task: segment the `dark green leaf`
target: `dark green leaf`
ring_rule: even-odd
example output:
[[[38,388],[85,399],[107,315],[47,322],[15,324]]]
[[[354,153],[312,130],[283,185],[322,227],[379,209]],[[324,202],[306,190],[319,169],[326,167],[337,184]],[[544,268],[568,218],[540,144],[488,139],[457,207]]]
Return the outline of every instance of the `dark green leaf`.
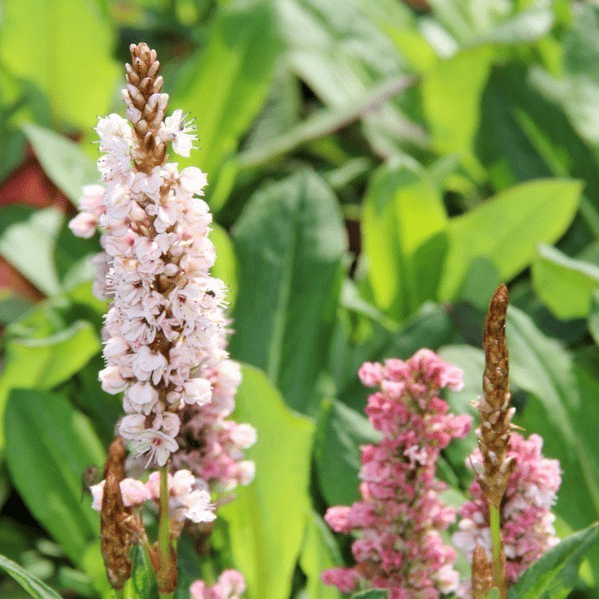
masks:
[[[318,176],[307,170],[283,181],[268,186],[254,195],[233,231],[239,263],[239,293],[234,313],[236,333],[231,342],[230,351],[235,358],[255,365],[265,370],[270,378],[281,390],[290,406],[301,411],[314,410],[316,378],[326,362],[341,281],[341,259],[346,247],[345,233],[339,210],[332,192]]]
[[[578,571],[582,560],[584,556],[596,542],[598,535],[598,524],[594,524],[588,528],[571,535],[551,549],[530,567],[526,571],[515,585],[509,589],[509,599],[563,599],[568,596],[578,580]]]
[[[323,402],[321,415],[317,425],[314,450],[316,469],[321,492],[329,505],[350,505],[360,498],[358,488],[359,484],[358,473],[361,467],[359,446],[368,443],[375,443],[380,440],[380,436],[363,415],[337,401]]]
[[[59,594],[40,580],[28,572],[18,564],[1,555],[0,556],[0,568],[2,568],[28,592],[30,596],[36,599],[61,599]]]
[[[104,450],[89,421],[84,415],[74,410],[63,397],[45,392],[30,390],[16,390],[11,393],[6,412],[6,460],[13,481],[20,495],[34,516],[62,546],[68,556],[77,566],[81,563],[87,543],[99,535],[99,516],[92,510],[88,499],[82,500],[82,474],[91,464],[99,465],[104,463]]]

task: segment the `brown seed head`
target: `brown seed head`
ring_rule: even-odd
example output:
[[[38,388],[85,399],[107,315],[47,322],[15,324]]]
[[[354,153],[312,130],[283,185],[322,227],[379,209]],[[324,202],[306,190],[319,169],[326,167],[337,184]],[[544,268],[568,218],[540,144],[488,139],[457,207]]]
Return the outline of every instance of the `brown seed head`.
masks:
[[[511,419],[515,409],[508,407],[511,396],[509,389],[509,362],[507,342],[505,334],[505,325],[508,302],[507,287],[501,284],[494,293],[484,324],[483,346],[485,353],[485,369],[483,377],[483,396],[478,403],[481,425],[476,431],[479,446],[483,459],[483,471],[478,473],[482,491],[489,502],[499,509],[508,479],[514,466],[507,454],[511,429]]]
[[[486,599],[489,592],[493,585],[493,581],[492,566],[488,559],[484,550],[481,546],[477,544],[474,551],[472,559],[472,593],[473,599]]]
[[[133,544],[143,533],[143,529],[132,508],[124,505],[119,483],[124,478],[124,464],[126,452],[122,440],[118,437],[110,444],[104,472],[105,480],[101,509],[101,549],[109,581],[112,587],[120,590],[131,576],[132,565],[130,555],[130,550]]]

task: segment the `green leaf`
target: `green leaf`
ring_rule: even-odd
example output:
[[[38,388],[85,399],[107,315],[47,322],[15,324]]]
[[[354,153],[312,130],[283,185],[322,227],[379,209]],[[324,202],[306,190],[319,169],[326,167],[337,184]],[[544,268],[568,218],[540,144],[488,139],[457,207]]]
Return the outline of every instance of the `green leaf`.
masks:
[[[53,253],[56,241],[64,216],[60,211],[54,208],[49,208],[38,210],[15,204],[0,208],[0,254],[21,272],[21,274],[46,295],[53,295],[59,292],[61,288],[53,261]]]
[[[572,27],[567,31],[563,42],[565,79],[562,89],[562,102],[573,126],[583,138],[592,144],[596,144],[599,140],[599,124],[597,118],[599,104],[597,99],[599,92],[599,70],[598,66],[599,54],[599,11],[596,7],[589,5],[584,5],[577,15]]]
[[[433,146],[442,154],[457,154],[461,157],[463,165],[472,175],[480,178],[485,175],[474,154],[473,141],[479,126],[481,114],[481,97],[490,72],[492,63],[497,53],[492,46],[479,46],[461,51],[447,60],[439,61],[434,69],[425,75],[422,86],[424,112],[431,129]]]
[[[341,557],[332,533],[320,516],[313,512],[308,519],[307,527],[299,563],[308,580],[306,586],[306,595],[311,599],[340,599],[341,593],[336,587],[324,585],[321,579],[321,573],[326,570],[342,563]]]
[[[328,505],[350,505],[360,498],[358,487],[359,483],[358,473],[361,467],[359,446],[368,443],[377,443],[380,439],[380,434],[375,431],[367,419],[361,414],[337,401],[324,401],[322,407],[321,415],[317,424],[314,450],[316,470],[320,489]]]
[[[113,38],[109,23],[93,3],[76,0],[39,0],[32,11],[30,5],[19,0],[6,0],[2,6],[2,34],[0,38],[0,63],[12,73],[34,84],[49,98],[55,121],[66,121],[83,129],[87,129],[93,126],[98,115],[105,114],[114,94],[114,85],[120,71],[112,58]]]
[[[536,245],[540,242],[553,243],[565,232],[575,215],[579,202],[582,186],[579,181],[563,179],[533,181],[514,186],[500,193],[474,209],[458,217],[451,219],[448,230],[449,236],[449,249],[440,288],[441,299],[450,300],[454,298],[469,267],[475,259],[486,256],[496,267],[503,280],[509,280],[529,265],[536,253]]]
[[[216,252],[216,260],[211,272],[214,277],[219,278],[225,282],[228,290],[228,299],[231,310],[234,307],[238,291],[238,267],[233,242],[225,230],[214,222],[209,237],[215,246]]]
[[[590,303],[589,315],[588,322],[589,330],[594,340],[596,345],[599,345],[599,292],[595,292],[591,294]]]
[[[28,592],[30,596],[36,599],[61,599],[60,595],[46,584],[28,572],[18,564],[0,554],[0,568],[3,569]]]
[[[195,152],[193,160],[208,174],[209,180],[213,181],[223,160],[235,151],[240,139],[260,109],[267,95],[279,47],[276,31],[276,25],[270,4],[266,2],[232,3],[220,8],[214,20],[208,37],[210,43],[201,49],[200,55],[192,58],[187,75],[174,92],[172,105],[180,106],[197,117],[198,136],[200,140],[199,152]]]
[[[555,248],[541,244],[538,249],[540,257],[532,263],[532,279],[535,290],[545,305],[559,318],[564,320],[585,317],[589,314],[590,301],[593,292],[599,289],[599,267],[591,263],[570,258]]]
[[[87,363],[101,348],[97,334],[90,322],[78,321],[69,327],[49,336],[38,338],[26,338],[12,337],[7,340],[5,350],[5,362],[4,369],[0,377],[0,422],[3,422],[3,416],[11,389],[22,388],[50,389],[67,380]],[[0,426],[0,448],[4,446],[5,427]]]
[[[248,599],[277,599],[290,596],[293,573],[301,548],[311,507],[308,489],[310,481],[310,456],[315,426],[306,418],[296,415],[286,407],[279,392],[271,384],[263,373],[246,365],[243,369],[243,379],[237,395],[237,408],[234,416],[236,421],[249,423],[257,429],[259,441],[246,455],[256,463],[256,478],[248,487],[236,489],[236,500],[218,511],[228,521],[232,555],[237,566],[244,573],[248,586]]]
[[[368,265],[368,280],[377,306],[396,320],[401,321],[414,312],[427,299],[433,298],[422,292],[422,281],[435,280],[429,264],[426,274],[416,267],[416,255],[418,250],[446,228],[447,218],[439,190],[428,178],[424,169],[396,162],[382,167],[373,175],[364,203],[362,229],[364,251]],[[437,254],[432,264],[442,264],[443,257]],[[436,292],[434,281],[432,292]]]
[[[316,380],[326,361],[341,283],[341,260],[346,247],[346,236],[336,199],[325,183],[314,172],[302,171],[292,177],[265,187],[253,196],[234,228],[233,235],[239,262],[239,291],[234,314],[236,335],[231,339],[230,350],[234,357],[263,369],[282,392],[290,406],[303,412],[316,411],[315,392]]]
[[[578,580],[578,571],[583,557],[597,540],[599,524],[596,523],[586,529],[573,534],[563,540],[556,546],[551,549],[536,562],[528,568],[517,583],[509,589],[509,599],[563,599],[568,596]]]
[[[588,374],[573,365],[572,359],[557,341],[545,337],[535,326],[528,316],[514,307],[509,307],[506,329],[510,351],[510,375],[515,384],[534,395],[527,402],[523,415],[517,417],[516,422],[528,430],[538,433],[544,438],[544,452],[546,456],[559,459],[562,471],[562,484],[558,494],[557,511],[573,529],[587,526],[599,518],[599,442],[594,419],[588,417],[596,410],[596,399],[599,394],[599,383]],[[599,550],[594,550],[589,557],[595,573],[599,573]]]
[[[82,186],[99,182],[99,175],[96,163],[80,149],[79,145],[69,139],[41,126],[30,123],[26,123],[22,128],[33,147],[39,161],[48,176],[67,196],[77,206],[82,195]]]
[[[502,189],[516,182],[550,176],[582,178],[586,183],[585,191],[590,198],[599,195],[599,173],[592,149],[585,145],[572,127],[560,105],[549,100],[539,87],[539,70],[530,70],[520,65],[509,64],[494,68],[482,99],[481,126],[475,142],[481,163],[487,167],[489,175],[496,189]]]
[[[91,508],[89,501],[82,501],[82,473],[92,464],[98,465],[104,462],[104,450],[93,429],[89,420],[82,414],[73,409],[63,397],[46,392],[17,389],[11,393],[6,412],[6,461],[15,487],[33,515],[62,547],[69,557],[76,565],[80,565],[87,543],[99,535],[99,517]]]

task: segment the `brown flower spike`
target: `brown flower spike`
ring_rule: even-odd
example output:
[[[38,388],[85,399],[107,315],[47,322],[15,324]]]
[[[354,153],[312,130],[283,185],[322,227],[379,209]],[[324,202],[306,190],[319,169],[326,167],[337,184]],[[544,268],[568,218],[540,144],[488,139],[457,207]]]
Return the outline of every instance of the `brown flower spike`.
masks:
[[[482,546],[477,544],[473,553],[472,564],[472,593],[473,599],[486,599],[493,585],[493,579],[492,566],[488,559],[485,551]]]
[[[117,436],[110,445],[104,471],[105,484],[103,494],[101,509],[101,549],[109,582],[114,589],[122,589],[126,582],[131,576],[132,566],[130,551],[132,546],[144,533],[141,525],[133,509],[124,505],[119,483],[124,478],[124,467],[126,452],[122,439]]]
[[[502,284],[495,290],[484,324],[483,346],[485,353],[485,369],[483,377],[483,396],[478,403],[481,424],[476,433],[483,460],[483,470],[478,473],[480,485],[487,500],[498,510],[510,475],[514,466],[513,462],[507,455],[512,424],[511,419],[515,410],[509,406],[511,395],[509,391],[509,362],[505,326],[508,301],[507,287]]]

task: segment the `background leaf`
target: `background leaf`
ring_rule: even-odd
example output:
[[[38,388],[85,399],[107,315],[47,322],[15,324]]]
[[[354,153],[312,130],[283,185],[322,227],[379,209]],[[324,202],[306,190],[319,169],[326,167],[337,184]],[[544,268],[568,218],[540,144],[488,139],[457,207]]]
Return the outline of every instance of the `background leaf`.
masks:
[[[49,98],[54,118],[86,129],[94,126],[97,116],[106,114],[119,70],[111,55],[113,36],[107,22],[94,3],[74,0],[41,0],[36,3],[34,11],[31,6],[19,0],[9,0],[3,3],[2,34],[0,38],[0,62],[14,74],[33,83]]]
[[[518,582],[509,589],[509,599],[562,599],[568,596],[572,588],[578,580],[578,571],[582,560],[585,554],[596,541],[598,536],[598,524],[594,524],[588,528],[571,535],[552,548],[535,563],[527,569]]]
[[[0,381],[0,423],[2,419],[10,391],[15,388],[50,389],[67,380],[82,368],[101,348],[97,333],[89,322],[79,321],[55,334],[39,338],[24,338],[14,337],[6,342],[5,364]],[[5,428],[0,427],[0,448],[4,446]]]
[[[0,567],[3,569],[12,577],[28,592],[30,596],[36,599],[61,599],[60,595],[42,581],[33,576],[18,564],[0,554]]]
[[[315,173],[305,171],[281,182],[275,183],[256,193],[234,228],[233,235],[239,262],[239,292],[234,314],[236,332],[231,341],[230,350],[233,357],[264,369],[273,383],[280,388],[290,406],[303,412],[314,410],[316,380],[325,363],[332,332],[332,325],[341,284],[341,259],[346,247],[345,232],[333,193]]]
[[[104,450],[89,421],[84,415],[74,410],[63,397],[46,392],[16,389],[12,392],[7,407],[5,421],[7,443],[5,449],[6,460],[12,480],[32,514],[61,545],[68,556],[77,566],[81,563],[87,543],[99,535],[99,516],[91,509],[89,500],[82,501],[82,474],[91,464],[100,465],[104,463]]]
[[[94,161],[83,152],[77,144],[62,136],[58,135],[51,130],[28,122],[22,128],[33,147],[37,157],[46,173],[52,180],[69,198],[74,205],[78,205],[79,201],[82,196],[82,186],[90,184],[98,183],[100,179],[97,167]]]
[[[294,568],[300,552],[311,504],[308,492],[310,469],[310,456],[315,426],[307,419],[294,414],[286,407],[280,395],[263,373],[246,365],[243,369],[243,380],[237,395],[237,406],[234,416],[237,421],[248,422],[257,429],[259,442],[246,455],[256,463],[256,479],[247,487],[236,490],[237,497],[234,503],[223,506],[218,512],[228,521],[232,555],[238,568],[244,572],[248,586],[248,599],[276,599],[289,596]]]
[[[580,198],[581,184],[576,181],[560,179],[534,181],[514,186],[465,214],[450,220],[449,232],[449,249],[440,288],[440,298],[447,299],[453,298],[469,266],[476,257],[488,257],[497,268],[503,280],[509,280],[526,267],[534,258],[536,246],[539,242],[552,243],[563,234],[573,219]]]

